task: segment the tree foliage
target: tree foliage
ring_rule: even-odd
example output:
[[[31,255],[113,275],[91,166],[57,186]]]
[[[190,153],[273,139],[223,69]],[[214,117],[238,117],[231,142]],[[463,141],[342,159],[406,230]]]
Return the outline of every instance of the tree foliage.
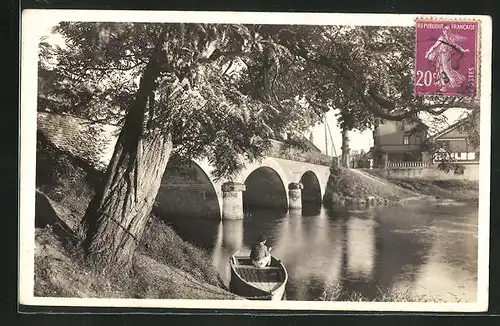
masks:
[[[364,130],[377,124],[382,120],[418,119],[418,112],[438,114],[451,107],[467,107],[477,112],[477,101],[464,98],[443,98],[415,97],[413,91],[414,27],[282,25],[149,24],[143,23],[61,23],[56,29],[66,40],[65,49],[52,50],[50,56],[57,56],[59,62],[54,70],[40,69],[41,79],[52,87],[39,98],[45,102],[41,106],[55,108],[94,119],[120,122],[132,100],[138,85],[138,80],[148,61],[161,32],[165,32],[163,67],[154,95],[159,107],[152,120],[154,124],[172,132],[176,151],[190,157],[205,156],[214,158],[220,169],[219,176],[226,175],[242,164],[228,164],[241,152],[249,159],[257,158],[265,147],[267,138],[282,138],[283,134],[298,140],[304,131],[319,121],[327,110],[335,109],[341,128]],[[41,56],[48,56],[46,45],[41,47]]]
[[[152,56],[155,45],[161,41],[162,51],[160,61],[160,70],[150,97],[155,109],[148,113],[148,129],[160,128],[166,133],[171,134],[175,153],[188,158],[208,157],[217,168],[215,177],[229,176],[243,167],[242,157],[250,161],[260,158],[269,145],[268,140],[286,135],[297,138],[309,127],[320,120],[324,110],[311,111],[296,95],[277,101],[272,100],[270,89],[280,73],[282,58],[290,56],[287,49],[272,41],[262,38],[251,26],[196,24],[78,23],[62,22],[54,29],[65,39],[65,46],[49,50],[58,63],[53,67],[41,66],[39,71],[40,83],[39,107],[57,112],[66,112],[98,121],[122,123],[139,87],[139,80]],[[47,62],[48,48],[42,43],[40,54]],[[244,62],[245,67],[231,71],[231,65]]]
[[[289,60],[293,63],[287,78],[283,78],[275,89],[277,94],[286,96],[291,92],[302,95],[304,100],[310,107],[325,110],[336,110],[337,121],[342,130],[342,162],[346,162],[349,149],[348,131],[355,129],[361,131],[372,128],[384,120],[397,120],[420,121],[422,111],[432,116],[438,116],[450,108],[457,107],[469,108],[471,113],[478,112],[477,100],[465,98],[452,98],[415,96],[413,86],[413,74],[415,46],[415,29],[411,27],[394,27],[372,26],[357,27],[347,26],[307,26],[262,26],[260,31],[275,42],[286,48],[292,56]]]

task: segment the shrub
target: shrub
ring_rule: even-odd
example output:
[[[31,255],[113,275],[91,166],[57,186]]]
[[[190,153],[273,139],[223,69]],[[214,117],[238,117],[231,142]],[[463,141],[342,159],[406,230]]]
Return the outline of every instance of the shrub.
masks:
[[[442,171],[449,173],[453,172],[455,174],[463,174],[465,169],[464,166],[452,161],[447,160],[443,160],[438,164],[437,168]]]

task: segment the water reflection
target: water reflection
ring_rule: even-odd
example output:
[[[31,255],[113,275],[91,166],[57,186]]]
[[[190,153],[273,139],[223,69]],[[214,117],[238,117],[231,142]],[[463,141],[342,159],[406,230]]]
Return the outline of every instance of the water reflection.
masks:
[[[221,223],[222,225],[222,246],[231,252],[236,252],[242,248],[243,234],[243,220],[226,220]]]
[[[373,299],[380,291],[395,288],[448,301],[475,300],[477,263],[477,207],[446,208],[429,206],[423,202],[404,206],[351,210],[340,208],[329,210],[319,207],[305,207],[301,210],[267,210],[247,212],[245,219],[237,221],[223,221],[211,226],[197,220],[181,223],[197,229],[196,234],[200,246],[211,251],[214,264],[219,271],[223,280],[228,284],[230,275],[228,260],[235,251],[248,252],[260,233],[268,236],[268,245],[273,246],[273,254],[283,261],[289,273],[286,295],[288,300],[318,300],[328,285],[339,284],[347,294],[356,292]],[[193,231],[178,227],[183,238],[193,239]]]
[[[230,273],[229,258],[235,253],[243,248],[243,220],[225,220],[219,223],[219,227],[217,235],[217,240],[212,253],[212,259],[226,285],[229,285]]]
[[[377,250],[378,252],[376,274],[374,282],[381,289],[385,291],[398,285],[398,289],[409,289],[418,276],[418,268],[427,263],[429,253],[434,236],[431,230],[434,215],[428,211],[424,214],[419,206],[415,207],[407,206],[401,207],[395,206],[382,209],[377,212],[378,219],[377,238]]]
[[[347,222],[347,271],[352,277],[360,279],[371,280],[373,272],[375,256],[375,227],[377,223],[372,216],[363,217],[352,217]]]

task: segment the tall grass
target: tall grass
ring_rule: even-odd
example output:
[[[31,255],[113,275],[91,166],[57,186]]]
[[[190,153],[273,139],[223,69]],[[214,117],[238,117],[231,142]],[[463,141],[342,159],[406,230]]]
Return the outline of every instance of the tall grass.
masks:
[[[171,227],[153,216],[144,232],[135,254],[132,270],[117,277],[101,276],[86,265],[77,241],[70,239],[60,232],[56,232],[56,224],[49,224],[45,229],[37,228],[35,239],[35,296],[77,297],[156,298],[233,299],[237,297],[227,292],[207,253],[182,240]],[[51,206],[52,215],[57,215],[51,220],[60,220],[71,229],[73,234],[81,240],[80,220],[94,192],[95,186],[102,178],[102,173],[96,170],[86,162],[58,149],[39,133],[37,145],[37,188]],[[45,223],[49,219],[37,217]]]
[[[377,294],[372,299],[362,293],[357,291],[349,291],[342,287],[339,282],[326,286],[319,298],[322,301],[336,301],[359,302],[444,302],[444,300],[433,296],[429,294],[415,294],[408,288],[405,289],[393,287],[383,290],[377,287]],[[459,298],[455,296],[457,298],[457,302],[461,302]]]
[[[211,259],[207,252],[181,239],[174,230],[163,221],[156,217],[153,217],[148,224],[139,244],[138,251],[161,263],[177,268],[188,273],[193,274],[196,278],[209,284],[223,288],[225,287],[218,273],[212,264]]]
[[[139,250],[134,257],[132,269],[119,275],[103,275],[89,267],[82,258],[81,252],[75,247],[67,245],[48,228],[36,230],[34,295],[44,297],[120,298],[180,299],[239,299],[238,297],[209,282],[217,284],[217,276],[212,268],[202,260],[191,260],[198,255],[194,247],[187,259],[183,253],[186,248],[185,243],[178,239],[166,243],[159,239],[159,243],[168,247],[173,248],[165,251],[174,253],[164,257],[152,257]],[[176,264],[169,263],[172,258],[180,258]],[[181,248],[179,252],[176,248]]]

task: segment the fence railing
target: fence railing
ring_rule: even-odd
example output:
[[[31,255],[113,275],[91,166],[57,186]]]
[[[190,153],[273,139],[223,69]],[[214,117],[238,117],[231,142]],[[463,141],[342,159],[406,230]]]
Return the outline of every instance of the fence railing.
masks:
[[[394,162],[388,161],[386,164],[386,168],[418,168],[431,167],[431,164],[427,162],[415,161],[398,161]]]

